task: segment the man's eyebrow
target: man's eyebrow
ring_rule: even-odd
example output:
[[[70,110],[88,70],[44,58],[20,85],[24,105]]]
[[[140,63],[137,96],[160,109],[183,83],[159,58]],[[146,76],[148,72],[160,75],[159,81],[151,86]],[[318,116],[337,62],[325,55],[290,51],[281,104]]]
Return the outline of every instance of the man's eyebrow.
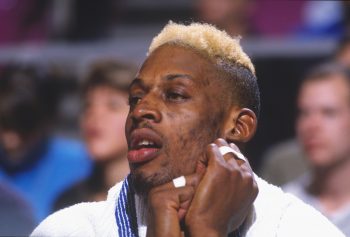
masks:
[[[130,89],[136,84],[144,85],[143,84],[143,82],[141,78],[135,78],[131,83],[129,86],[129,90]]]
[[[193,80],[193,77],[187,74],[170,74],[166,76],[165,79],[168,80],[174,80],[178,78],[183,78],[191,80]]]

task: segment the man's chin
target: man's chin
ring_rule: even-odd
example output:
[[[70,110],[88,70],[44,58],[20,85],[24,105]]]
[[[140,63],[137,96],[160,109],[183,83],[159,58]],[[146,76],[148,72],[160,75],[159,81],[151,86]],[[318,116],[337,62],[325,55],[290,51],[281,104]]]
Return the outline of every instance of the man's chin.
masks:
[[[151,189],[169,182],[173,179],[171,176],[158,173],[155,173],[151,175],[145,175],[144,173],[136,171],[132,171],[131,173],[132,185],[137,195],[146,197]]]

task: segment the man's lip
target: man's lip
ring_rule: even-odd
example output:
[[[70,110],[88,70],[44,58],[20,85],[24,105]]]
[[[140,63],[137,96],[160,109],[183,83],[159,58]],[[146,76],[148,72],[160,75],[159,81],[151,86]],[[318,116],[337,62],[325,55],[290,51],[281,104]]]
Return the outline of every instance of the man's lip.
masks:
[[[130,150],[127,155],[128,161],[131,163],[141,163],[146,162],[152,160],[157,157],[158,154],[160,149],[156,148],[140,148],[142,149],[134,150]]]
[[[153,159],[158,155],[159,151],[162,147],[163,141],[162,143],[162,139],[156,132],[149,128],[140,128],[132,131],[129,142],[129,151],[127,156],[130,163],[139,163],[148,161]],[[138,143],[143,140],[147,140],[150,141],[154,143],[154,146],[148,147],[138,147]]]
[[[153,142],[155,147],[159,147],[158,148],[162,147],[162,142],[163,144],[162,138],[156,132],[149,128],[140,128],[132,131],[129,141],[129,150],[132,150],[137,149],[138,143],[143,140],[147,140]]]
[[[321,142],[313,141],[307,141],[304,144],[304,148],[305,146],[306,150],[312,150],[322,148],[324,146]]]
[[[89,129],[86,129],[85,135],[88,137],[94,138],[97,137],[101,136],[101,133],[99,129],[91,128],[87,128]]]

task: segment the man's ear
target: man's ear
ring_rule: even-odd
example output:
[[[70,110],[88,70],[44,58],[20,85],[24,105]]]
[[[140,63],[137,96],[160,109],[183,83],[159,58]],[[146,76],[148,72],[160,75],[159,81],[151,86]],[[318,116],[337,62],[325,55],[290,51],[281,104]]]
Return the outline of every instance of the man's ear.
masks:
[[[254,135],[256,131],[257,127],[257,118],[255,114],[252,110],[245,108],[241,108],[233,107],[229,113],[229,114],[224,125],[224,136],[226,141],[240,144],[241,143],[245,143],[249,141]]]

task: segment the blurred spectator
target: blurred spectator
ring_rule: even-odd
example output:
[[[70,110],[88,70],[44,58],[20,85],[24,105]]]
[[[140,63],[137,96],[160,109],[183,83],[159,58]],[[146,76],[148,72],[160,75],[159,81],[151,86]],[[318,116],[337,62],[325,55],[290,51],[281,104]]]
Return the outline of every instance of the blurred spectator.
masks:
[[[2,182],[0,182],[0,236],[28,236],[33,230],[35,226],[35,221],[30,208],[26,202],[13,190],[9,186]]]
[[[349,34],[345,35],[339,42],[336,51],[335,56],[335,60],[340,63],[350,68],[350,31]]]
[[[128,103],[128,86],[135,76],[136,70],[131,66],[110,60],[106,60],[95,63],[92,67],[86,79],[82,85],[82,98],[84,106],[81,118],[81,126],[82,132],[86,145],[91,157],[95,163],[92,175],[85,180],[73,186],[64,193],[57,201],[55,207],[57,210],[71,205],[77,203],[87,201],[96,201],[105,200],[110,187],[124,178],[129,172],[129,167],[127,159],[127,145],[124,131],[125,127],[125,123],[129,108]]]
[[[263,156],[263,163],[261,169],[260,175],[267,181],[275,185],[280,186],[296,178],[305,173],[307,167],[303,152],[298,142],[294,138],[286,141],[282,142],[271,147]]]
[[[228,33],[233,36],[241,35],[242,36],[250,35],[255,33],[251,23],[251,18],[254,12],[255,8],[255,0],[195,0],[195,6],[199,19],[202,21],[213,24],[220,28],[224,30]]]
[[[338,38],[342,37],[345,31],[344,18],[344,10],[343,5],[341,1],[306,1],[303,8],[302,15],[302,19],[301,24],[298,30],[298,36],[308,38],[322,38],[327,37]]]
[[[273,184],[280,186],[300,176],[308,169],[307,164],[305,159],[305,155],[297,140],[298,139],[289,139],[291,140],[284,141],[271,147],[267,151],[263,156],[263,161],[264,161],[260,170],[260,174],[264,179]],[[347,67],[350,68],[350,37],[345,35],[339,42],[333,58],[334,61]]]
[[[51,133],[53,122],[56,114],[57,100],[55,96],[55,91],[59,89],[50,87],[51,79],[40,74],[39,71],[32,68],[8,67],[1,73],[0,86],[0,180],[4,180],[16,187],[32,207],[37,221],[41,220],[51,213],[54,200],[57,198],[57,195],[70,185],[87,176],[89,173],[91,163],[87,157],[87,154],[82,144],[76,141],[53,136]]]
[[[298,107],[299,113],[296,125],[298,139],[306,155],[307,162],[310,166],[310,173],[295,180],[284,186],[285,191],[291,192],[320,211],[344,232],[346,236],[350,236],[350,185],[349,181],[350,177],[350,70],[342,65],[333,63],[328,63],[318,67],[311,72],[302,83],[299,93],[298,102]]]
[[[16,44],[26,42],[45,42],[48,40],[56,39],[76,41],[95,40],[107,36],[111,33],[111,28],[115,22],[119,0],[101,0],[97,3],[93,0],[0,0],[0,44]]]
[[[231,35],[254,36],[292,36],[296,35],[300,37],[310,38],[321,37],[340,37],[344,32],[344,16],[342,8],[342,3],[338,1],[309,1],[305,0],[295,1],[247,0],[195,0],[195,7],[199,20],[213,24],[226,31]]]
[[[297,37],[306,39],[327,38],[338,38],[343,35],[347,24],[346,22],[347,14],[342,1],[312,1],[308,0],[286,1],[258,0],[255,5],[256,10],[251,23],[259,34],[264,36],[283,37],[297,36]]]
[[[253,17],[253,23],[255,27],[260,34],[264,36],[270,36],[277,37],[289,35],[296,30],[301,23],[302,19],[302,10],[306,1],[307,0],[289,1],[283,1],[261,0],[257,0],[256,3],[256,9],[255,13]]]
[[[115,18],[117,14],[119,0],[99,0],[98,3],[94,0],[79,0],[69,1],[55,0],[55,9],[56,13],[55,26],[56,31],[55,34],[56,37],[66,39],[72,41],[89,41],[99,39],[108,36],[111,32],[111,28],[115,22]]]

